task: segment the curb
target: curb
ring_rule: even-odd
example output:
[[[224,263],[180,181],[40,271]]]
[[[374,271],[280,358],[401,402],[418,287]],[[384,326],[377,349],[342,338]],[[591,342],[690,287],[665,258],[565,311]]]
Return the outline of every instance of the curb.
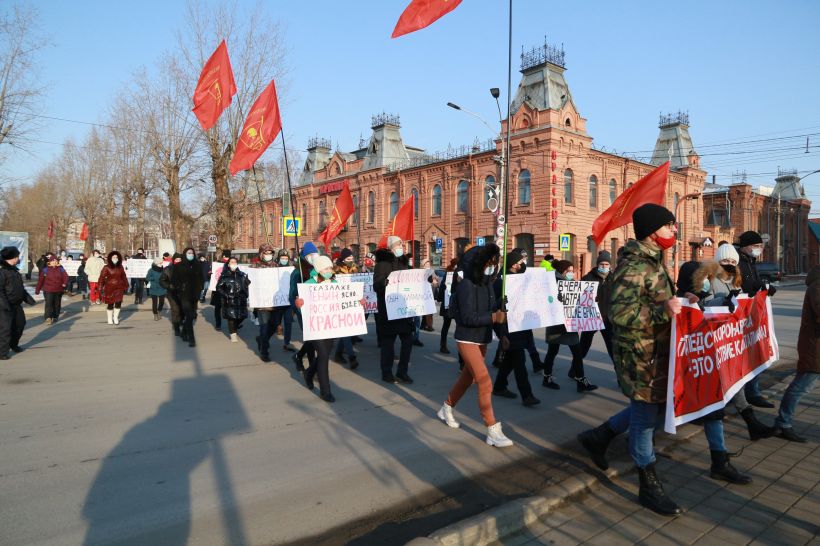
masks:
[[[488,545],[504,539],[536,522],[567,501],[591,490],[599,481],[598,475],[602,474],[610,481],[634,471],[634,465],[631,460],[611,462],[608,471],[596,470],[595,474],[581,472],[547,488],[542,494],[508,502],[462,521],[443,528],[425,537],[420,537],[408,542],[406,546],[443,546]],[[687,427],[691,430],[684,434],[656,437],[656,453],[660,455],[665,453],[675,444],[682,440],[686,440],[702,432],[701,427]],[[763,391],[770,396],[786,389],[793,375]]]

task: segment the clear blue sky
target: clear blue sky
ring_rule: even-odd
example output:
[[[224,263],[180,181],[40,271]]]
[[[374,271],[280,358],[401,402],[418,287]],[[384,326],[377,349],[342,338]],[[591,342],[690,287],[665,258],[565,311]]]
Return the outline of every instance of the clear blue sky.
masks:
[[[810,137],[811,152],[780,150],[723,156],[707,156],[708,144],[820,132],[820,2],[810,0],[781,2],[695,0],[683,3],[623,1],[557,2],[546,0],[514,0],[513,31],[513,94],[518,83],[520,47],[562,42],[566,51],[567,81],[595,144],[625,152],[650,150],[655,144],[659,111],[689,110],[692,136],[707,171],[727,183],[733,170],[746,170],[753,185],[771,183],[778,166],[808,171],[820,168],[820,134]],[[328,137],[343,150],[354,150],[360,136],[369,137],[370,115],[383,111],[401,115],[404,142],[435,152],[490,136],[486,128],[474,119],[444,106],[450,100],[478,113],[496,127],[497,111],[488,89],[495,86],[506,92],[507,1],[468,0],[429,28],[391,41],[390,33],[408,0],[313,0],[306,2],[271,0],[260,5],[283,24],[290,66],[288,93],[280,97],[288,148],[303,148],[310,136]],[[42,14],[42,27],[53,44],[41,57],[41,77],[48,90],[38,110],[44,115],[90,122],[105,121],[105,109],[136,67],[153,64],[162,52],[175,47],[174,31],[184,24],[185,3],[180,0],[123,2],[51,0],[35,2]],[[30,177],[60,151],[60,145],[33,143],[33,156],[17,154],[7,165],[12,176]],[[45,126],[38,139],[61,143],[69,135],[81,140],[89,126],[55,121]],[[820,176],[806,179],[806,189],[820,214]],[[756,145],[757,149],[805,147],[805,138]],[[240,10],[249,10],[256,4],[240,1]],[[735,150],[749,150],[751,145],[738,145]]]

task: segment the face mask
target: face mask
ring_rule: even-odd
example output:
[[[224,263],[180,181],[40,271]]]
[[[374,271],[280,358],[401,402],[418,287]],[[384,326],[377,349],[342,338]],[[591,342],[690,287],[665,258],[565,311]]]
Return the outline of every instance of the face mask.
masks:
[[[310,253],[312,254],[308,254],[305,258],[305,262],[306,260],[312,267],[315,257],[319,255],[315,253]]]
[[[736,266],[729,264],[721,264],[721,266],[727,273],[734,274],[736,269]]]
[[[354,264],[354,260],[352,259],[346,259],[344,262],[346,265],[351,266]]]
[[[404,249],[400,247],[395,249],[394,248],[393,252],[396,257],[402,257],[404,254]]]
[[[705,278],[703,281],[703,286],[702,291],[705,292],[709,292],[711,288],[711,283],[709,279]]]
[[[261,257],[263,262],[270,262],[273,258],[272,254],[263,254]]]
[[[525,263],[521,263],[519,266],[519,273],[523,273],[525,272],[527,268],[527,264]]]
[[[751,250],[751,256],[755,258],[758,258],[762,253],[762,249],[756,248],[755,248]]]
[[[238,267],[238,264],[229,264],[229,266],[228,266],[231,271],[235,271]]]
[[[564,275],[567,280],[574,280],[574,273],[572,272],[568,272],[570,273],[565,273],[565,275]]]
[[[117,264],[119,262],[119,258],[113,256],[111,260],[113,264]]]
[[[193,261],[195,257],[195,255],[194,254],[186,254],[186,257],[188,261]]]
[[[319,275],[326,279],[326,280],[331,278],[334,274],[335,273],[331,270],[332,271],[319,272]]]
[[[659,246],[661,250],[665,250],[672,247],[676,243],[677,239],[676,235],[671,235],[673,236],[664,238],[656,236],[654,240],[657,245]]]
[[[486,276],[490,276],[494,274],[495,270],[495,266],[489,266],[484,269],[484,275]]]
[[[373,260],[366,259],[364,262],[365,266],[368,267],[373,267],[374,265],[374,264]]]
[[[606,267],[598,267],[598,272],[603,275],[608,275],[609,271],[610,273],[610,268]]]
[[[286,258],[280,258],[280,260],[279,261],[281,265],[288,265],[289,263],[289,259],[285,257]]]

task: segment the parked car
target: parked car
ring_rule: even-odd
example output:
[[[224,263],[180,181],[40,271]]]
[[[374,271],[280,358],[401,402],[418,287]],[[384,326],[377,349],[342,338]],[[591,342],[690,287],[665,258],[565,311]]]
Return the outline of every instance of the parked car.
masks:
[[[770,262],[759,262],[755,264],[758,274],[763,281],[770,282],[780,281],[782,276],[778,264]]]

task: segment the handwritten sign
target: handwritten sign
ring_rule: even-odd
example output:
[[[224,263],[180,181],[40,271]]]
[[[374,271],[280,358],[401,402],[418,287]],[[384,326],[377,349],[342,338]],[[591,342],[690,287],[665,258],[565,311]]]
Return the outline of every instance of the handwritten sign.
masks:
[[[385,291],[385,303],[389,320],[422,316],[435,313],[435,302],[432,290],[432,286],[428,279],[434,274],[433,269],[414,269],[412,270],[393,271],[388,277],[388,284]]]
[[[211,274],[209,282],[209,291],[215,291],[216,287],[220,275],[223,268],[227,265],[222,262],[212,262],[211,267]]]
[[[249,287],[249,308],[267,308],[289,306],[290,273],[295,269],[291,267],[244,268],[240,265],[240,270],[244,270],[247,274],[251,283]]]
[[[506,292],[508,301],[507,310],[508,331],[512,332],[564,324],[564,307],[558,299],[558,286],[556,282],[554,271],[547,271],[542,268],[532,268],[521,274],[512,274],[507,276],[506,285]]]
[[[598,282],[592,281],[563,281],[558,281],[558,287],[564,307],[565,326],[568,332],[578,332],[603,330],[605,326],[596,300]]]
[[[377,295],[373,288],[373,272],[369,273],[337,274],[335,277],[338,283],[355,282],[363,283],[364,287],[364,297],[366,301],[365,313],[378,313]]]
[[[69,277],[73,277],[78,275],[78,270],[82,263],[80,260],[63,260],[60,264],[64,269]]]
[[[444,306],[445,309],[449,309],[450,304],[450,300],[452,292],[451,292],[453,280],[453,272],[447,272],[445,277]]]
[[[363,283],[353,282],[340,283],[324,282],[316,284],[310,284],[302,283],[297,285],[299,297],[305,301],[301,309],[304,329],[303,336],[304,341],[348,337],[367,333],[364,310],[361,306],[360,301],[363,297],[364,287]]]
[[[144,279],[152,265],[153,261],[149,259],[129,259],[125,261],[124,265],[127,277],[134,278]]]

